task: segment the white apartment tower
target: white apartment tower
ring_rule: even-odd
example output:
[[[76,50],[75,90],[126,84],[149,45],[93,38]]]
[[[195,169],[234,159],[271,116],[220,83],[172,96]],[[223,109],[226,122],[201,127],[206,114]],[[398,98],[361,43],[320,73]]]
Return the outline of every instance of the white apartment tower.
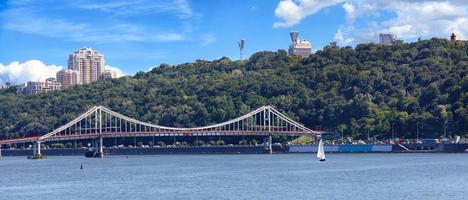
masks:
[[[89,46],[78,50],[70,54],[68,62],[68,68],[71,70],[75,70],[79,72],[79,77],[78,79],[80,84],[87,84],[100,79],[105,65],[104,56],[102,53],[92,50]]]

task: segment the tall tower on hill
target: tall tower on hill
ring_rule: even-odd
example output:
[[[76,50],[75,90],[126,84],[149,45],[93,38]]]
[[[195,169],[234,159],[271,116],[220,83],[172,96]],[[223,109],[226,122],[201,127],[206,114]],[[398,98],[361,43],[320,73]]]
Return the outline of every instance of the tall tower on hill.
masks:
[[[289,47],[289,55],[298,55],[304,57],[308,57],[311,53],[311,43],[305,40],[300,40],[298,37],[299,33],[297,32],[290,32],[290,35],[292,43]]]

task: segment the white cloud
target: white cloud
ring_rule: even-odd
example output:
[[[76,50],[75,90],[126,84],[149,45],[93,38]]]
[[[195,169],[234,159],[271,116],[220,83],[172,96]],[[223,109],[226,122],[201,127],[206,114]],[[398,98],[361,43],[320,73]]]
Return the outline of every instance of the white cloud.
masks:
[[[346,16],[346,20],[348,24],[349,24],[353,23],[358,14],[356,12],[356,8],[352,3],[348,2],[347,2],[342,5],[344,6],[342,6],[345,12]]]
[[[340,27],[337,32],[336,32],[334,36],[334,40],[338,42],[339,43],[338,45],[342,46],[346,46],[351,44],[354,40],[353,38],[345,38],[343,35],[343,30],[342,32],[343,27]]]
[[[10,82],[14,84],[18,84],[23,83],[29,81],[45,81],[45,79],[51,77],[55,77],[56,72],[62,69],[62,66],[52,65],[47,65],[42,62],[38,60],[30,60],[23,63],[20,63],[16,61],[12,62],[7,65],[0,64],[0,84],[4,84],[6,82]]]
[[[116,67],[111,67],[113,66],[106,65],[105,68],[105,70],[109,70],[115,72],[118,78],[119,77],[125,76],[125,75],[122,70]]]
[[[202,46],[206,46],[215,42],[216,42],[216,36],[212,34],[205,34],[201,36],[201,42]]]
[[[26,33],[56,38],[62,38],[67,41],[82,42],[94,42],[98,43],[117,42],[168,42],[186,40],[186,31],[175,29],[157,28],[157,23],[146,24],[128,20],[129,15],[141,16],[146,15],[154,15],[151,17],[156,17],[158,13],[174,15],[179,18],[181,23],[185,24],[186,19],[193,17],[192,9],[186,0],[166,1],[130,0],[110,1],[101,1],[97,2],[88,0],[83,0],[73,3],[64,3],[59,6],[50,2],[46,6],[36,2],[30,3],[17,3],[0,13],[0,18],[4,23],[0,24],[5,29]],[[67,16],[61,17],[56,17],[50,12],[58,9],[72,13],[87,12],[94,12],[93,15],[100,16],[92,20],[77,16],[71,18]]]
[[[167,42],[174,41],[179,41],[184,40],[184,36],[182,34],[172,33],[164,33],[166,34],[161,34],[155,35],[154,40],[159,41],[163,41]]]
[[[42,61],[38,60],[30,60],[23,63],[19,63],[18,61],[14,61],[7,65],[0,64],[0,85],[2,85],[6,82],[9,82],[13,84],[18,84],[25,83],[29,81],[45,81],[46,78],[54,77],[55,79],[56,73],[64,67],[57,65],[45,65]],[[107,65],[106,65],[104,69],[114,71],[118,77],[126,75],[121,69]]]
[[[177,0],[173,1],[159,0],[121,0],[103,1],[85,0],[81,0],[73,4],[79,8],[89,10],[95,10],[116,15],[124,15],[129,16],[142,14],[147,13],[175,13],[176,16],[182,19],[189,18],[193,16],[193,12],[191,7],[186,0]]]
[[[468,6],[465,0],[434,0],[430,1],[418,0],[395,0],[391,1],[385,0],[332,0],[328,1],[322,0],[282,0],[278,5],[275,11],[275,15],[283,21],[274,23],[274,27],[286,27],[293,26],[297,24],[306,17],[312,15],[325,8],[337,5],[341,5],[345,13],[346,23],[341,25],[336,31],[334,39],[343,45],[354,44],[364,42],[377,41],[379,33],[388,32],[396,34],[399,39],[408,40],[413,40],[419,37],[423,38],[438,37],[448,38],[451,32],[456,32],[458,39],[468,39]],[[361,23],[354,23],[357,21]]]
[[[289,0],[281,0],[275,10],[275,16],[282,19],[282,21],[273,23],[273,27],[290,27],[298,24],[301,20],[310,15],[312,15],[324,8],[338,4],[344,0],[295,0],[297,1]]]
[[[136,41],[159,42],[167,42],[185,40],[184,35],[176,33],[147,31],[144,27],[122,23],[111,26],[95,27],[93,25],[84,23],[74,23],[60,19],[52,19],[45,17],[37,17],[25,15],[14,12],[6,12],[10,20],[8,20],[3,24],[6,29],[45,36],[50,37],[56,37],[63,38],[70,41],[83,42],[99,42],[103,43],[107,42],[126,41]],[[52,26],[49,24],[55,24]]]
[[[192,9],[189,4],[186,0],[176,0],[175,2],[176,4],[175,11],[176,9],[179,14],[179,17],[182,18],[189,18],[193,16],[193,12]]]
[[[400,39],[406,39],[420,37],[448,37],[452,31],[457,32],[459,38],[466,38],[468,31],[468,5],[457,5],[457,2],[446,1],[416,2],[408,2],[402,1],[389,6],[387,9],[392,9],[396,13],[397,17],[384,21],[380,25],[380,30],[395,33]]]

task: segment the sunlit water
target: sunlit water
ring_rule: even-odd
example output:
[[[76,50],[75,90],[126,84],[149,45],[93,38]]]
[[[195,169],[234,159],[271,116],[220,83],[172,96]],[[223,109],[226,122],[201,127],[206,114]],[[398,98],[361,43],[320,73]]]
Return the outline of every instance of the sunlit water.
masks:
[[[318,163],[312,154],[283,154],[279,155],[193,155],[139,156],[109,156],[102,159],[93,159],[75,156],[71,157],[49,157],[44,160],[28,160],[24,157],[5,157],[0,162],[0,199],[142,199],[351,199],[464,199],[468,199],[468,154],[329,154],[325,163]],[[84,169],[80,170],[81,163]]]

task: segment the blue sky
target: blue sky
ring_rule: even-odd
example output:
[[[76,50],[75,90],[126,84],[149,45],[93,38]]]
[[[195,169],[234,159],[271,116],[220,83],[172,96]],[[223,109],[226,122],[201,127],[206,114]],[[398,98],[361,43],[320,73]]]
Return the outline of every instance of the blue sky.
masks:
[[[7,81],[17,82],[45,78],[61,68],[66,68],[68,54],[81,47],[89,46],[105,54],[106,64],[131,75],[139,71],[145,71],[162,63],[175,64],[190,62],[200,59],[212,60],[225,56],[235,59],[240,58],[236,41],[242,38],[246,39],[245,58],[257,51],[268,50],[286,49],[290,42],[288,33],[292,30],[300,31],[300,37],[309,40],[316,51],[332,41],[337,41],[341,45],[354,45],[361,42],[375,41],[379,32],[393,32],[401,39],[411,41],[417,38],[446,37],[448,33],[454,31],[463,39],[468,33],[467,7],[461,0],[445,1],[421,1],[397,0],[389,2],[382,0],[252,0],[201,0],[105,0],[101,1],[89,0],[63,1],[59,0],[0,0],[0,83]]]

